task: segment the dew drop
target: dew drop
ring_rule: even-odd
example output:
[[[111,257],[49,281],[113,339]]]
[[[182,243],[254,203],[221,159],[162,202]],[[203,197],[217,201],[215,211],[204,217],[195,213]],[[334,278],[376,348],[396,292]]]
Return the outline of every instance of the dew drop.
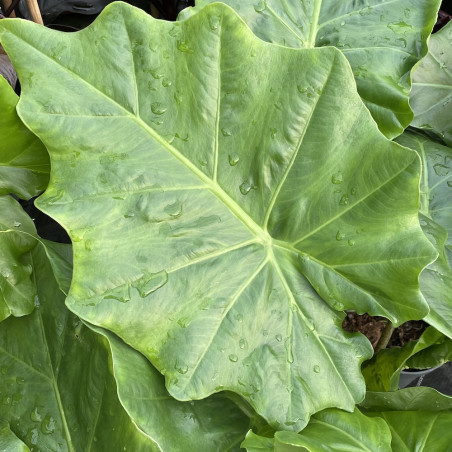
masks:
[[[346,235],[342,232],[341,231],[337,231],[336,238],[337,241],[341,241],[345,239]]]
[[[152,293],[163,287],[168,281],[168,273],[164,270],[159,272],[153,273],[144,272],[143,276],[132,284],[132,285],[139,293],[142,298],[144,298],[148,296]]]
[[[448,180],[450,181],[447,181],[447,185],[450,187],[452,187],[452,180]]]
[[[165,213],[166,213],[173,218],[177,218],[181,216],[182,214],[182,206],[181,202],[178,200],[171,204],[168,204],[164,209]]]
[[[231,131],[225,128],[222,128],[221,131],[222,135],[225,136],[230,136],[233,134],[230,132]]]
[[[277,334],[275,337],[275,339],[279,342],[283,341],[282,340],[282,336],[281,334]]]
[[[248,182],[243,182],[239,187],[240,192],[244,195],[247,195],[250,191],[252,189],[252,185]]]
[[[187,365],[183,365],[183,366],[177,368],[178,373],[182,374],[186,374],[188,371],[188,367]]]
[[[314,365],[313,370],[315,373],[319,373],[320,372],[320,368],[319,365]]]
[[[167,109],[160,103],[156,102],[156,103],[151,104],[151,110],[154,114],[159,115],[163,115],[166,111]]]
[[[17,377],[16,380],[17,384],[21,385],[25,383],[25,379],[20,377]]]
[[[237,314],[235,317],[235,318],[237,321],[237,322],[241,323],[243,321],[243,317],[242,314]]]
[[[337,185],[342,183],[343,181],[343,177],[342,173],[338,172],[338,173],[332,175],[332,176],[331,180],[333,184]]]
[[[355,245],[355,241],[351,239],[349,240],[348,241],[348,245],[350,246],[354,246]]]
[[[43,421],[42,420],[41,429],[42,433],[46,434],[50,434],[54,432],[55,428],[55,420],[50,415],[46,415]]]
[[[265,328],[262,332],[262,335],[265,337],[267,337],[269,333],[267,329],[266,331]]]
[[[271,128],[271,138],[274,139],[276,137],[277,133],[277,129],[275,128]]]
[[[242,339],[244,338],[240,339],[239,344],[240,349],[244,349],[248,347],[248,343],[247,343],[246,339]]]
[[[168,79],[164,78],[162,81],[162,86],[164,87],[168,87],[172,85],[172,82]]]
[[[448,166],[438,163],[432,166],[436,174],[437,175],[442,177],[447,175],[450,171],[450,169]]]
[[[229,155],[229,162],[230,166],[236,166],[240,159],[237,155]]]
[[[286,359],[289,364],[291,364],[295,361],[294,360],[290,338],[288,338],[285,340],[286,358]]]
[[[195,51],[191,48],[190,47],[187,42],[183,40],[179,40],[177,43],[177,49],[182,52],[190,54],[193,54],[194,52]]]
[[[339,202],[340,205],[348,205],[349,203],[349,196],[346,194],[344,194],[341,198]]]
[[[235,363],[236,362],[238,361],[238,356],[234,354],[230,354],[228,358],[229,358],[230,361]]]
[[[260,0],[255,6],[254,4],[254,10],[259,13],[263,12],[266,8],[266,2],[264,0]]]
[[[340,311],[344,310],[344,304],[338,301],[333,300],[332,305],[334,309]]]
[[[344,21],[343,20],[340,24],[340,26],[345,26],[346,22]]]
[[[41,422],[42,420],[42,418],[39,412],[37,407],[35,407],[32,412],[31,411],[30,417],[33,422]]]
[[[220,22],[220,17],[214,15],[209,17],[209,26],[212,31],[217,30],[219,26]]]
[[[357,191],[356,187],[353,187],[351,190],[351,194],[354,195],[356,195]]]
[[[89,239],[87,240],[86,240],[84,245],[86,250],[89,251],[91,251],[93,249],[94,245],[93,241]]]
[[[21,223],[17,221],[15,221],[13,225],[15,226],[13,227],[17,227],[16,228],[21,226]]]

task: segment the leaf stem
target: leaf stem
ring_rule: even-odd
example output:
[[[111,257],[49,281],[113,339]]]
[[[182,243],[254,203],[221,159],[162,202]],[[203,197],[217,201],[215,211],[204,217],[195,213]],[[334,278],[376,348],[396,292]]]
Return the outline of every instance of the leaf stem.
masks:
[[[381,350],[386,348],[388,344],[395,329],[390,320],[387,320],[385,327],[379,340],[376,345],[375,349],[375,353],[379,352]]]

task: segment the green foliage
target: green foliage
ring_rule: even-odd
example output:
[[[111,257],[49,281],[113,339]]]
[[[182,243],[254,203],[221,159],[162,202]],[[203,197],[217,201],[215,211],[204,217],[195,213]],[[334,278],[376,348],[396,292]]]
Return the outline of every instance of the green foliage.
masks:
[[[429,53],[417,66],[413,72],[413,88],[409,99],[415,115],[412,125],[424,129],[429,130],[440,136],[448,145],[452,146],[452,110],[451,106],[452,96],[452,54],[450,50],[452,41],[452,23],[449,23],[437,33],[431,36],[429,43]]]
[[[18,317],[31,313],[34,307],[36,290],[35,283],[31,276],[32,270],[32,256],[31,251],[36,245],[36,230],[33,222],[16,201],[11,196],[0,196],[0,246],[1,250],[0,259],[0,322],[11,315]]]
[[[16,112],[17,96],[0,82],[0,106],[7,105],[0,122],[0,314],[0,450],[117,451],[269,451],[367,450],[372,451],[448,450],[452,399],[425,388],[396,391],[400,371],[407,366],[425,369],[452,358],[450,148],[412,129],[393,142],[382,136],[398,136],[413,118],[408,103],[411,67],[424,55],[439,1],[325,1],[230,2],[251,30],[230,7],[202,0],[175,23],[160,22],[125,4],[111,4],[89,28],[72,35],[55,32],[25,21],[1,20],[0,37],[18,72],[23,90]],[[347,309],[388,317],[395,324],[423,317],[432,325],[419,340],[401,348],[383,350],[371,359],[371,345],[362,335],[343,332],[341,324]],[[48,187],[35,204],[67,229],[74,247],[38,238],[33,222],[8,193],[27,199]],[[430,39],[432,56],[443,33]],[[47,147],[52,165],[51,180],[47,187],[49,165]]]
[[[28,199],[41,193],[47,186],[50,168],[47,151],[40,141],[26,128],[16,113],[16,106],[19,99],[5,79],[0,75],[0,128],[1,132],[0,149],[0,196],[12,193],[23,199]]]
[[[266,41],[297,48],[308,48],[328,46],[334,46],[340,49],[351,65],[360,95],[383,133],[390,138],[399,135],[412,121],[413,115],[408,102],[408,98],[411,86],[410,75],[411,68],[427,53],[426,41],[435,23],[440,2],[436,0],[379,0],[361,1],[341,0],[256,0],[252,1],[232,0],[223,1],[236,10],[257,36]],[[181,14],[181,18],[187,17],[206,5],[217,0],[196,0],[197,8],[184,10]]]

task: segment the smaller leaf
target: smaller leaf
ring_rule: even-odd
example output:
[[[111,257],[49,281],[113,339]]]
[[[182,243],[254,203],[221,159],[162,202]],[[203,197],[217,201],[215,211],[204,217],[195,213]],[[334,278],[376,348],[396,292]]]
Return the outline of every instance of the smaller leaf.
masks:
[[[0,420],[0,451],[5,452],[30,452],[30,449],[12,432],[8,423],[4,420]]]
[[[421,351],[444,340],[444,336],[432,327],[429,327],[417,341],[411,341],[403,347],[393,347],[382,350],[374,356],[371,360],[364,363],[362,372],[365,379],[368,390],[375,391],[392,391],[398,388],[400,373],[404,368],[408,368],[407,361]]]
[[[122,404],[137,426],[151,438],[162,451],[182,452],[194,450],[198,452],[227,451],[232,445],[240,443],[249,427],[249,420],[233,403],[222,395],[214,395],[203,400],[191,402],[181,402],[173,399],[165,388],[163,376],[150,364],[145,357],[122,341],[116,336],[108,331],[101,328],[89,325],[91,329],[107,339],[113,363],[113,369],[118,389],[119,398]]]
[[[412,90],[410,96],[410,103],[415,114],[412,126],[432,131],[441,137],[448,145],[452,145],[452,49],[451,45],[452,37],[452,22],[430,37],[429,46],[429,52],[413,71],[412,76]]]
[[[382,419],[387,423],[392,435],[391,450],[397,452],[412,452],[449,451],[452,443],[452,431],[450,427],[452,420],[452,398],[439,393],[431,388],[415,387],[392,392],[368,393],[365,400],[360,406],[368,417]]]
[[[336,409],[329,409],[314,415],[307,426],[299,433],[283,431],[276,432],[274,440],[256,435],[250,432],[241,446],[246,447],[248,452],[275,451],[311,452],[324,451],[334,452],[338,451],[357,452],[390,452],[391,435],[389,429],[382,419],[372,419],[364,415],[356,408],[352,414]]]
[[[429,305],[430,311],[424,320],[452,339],[452,270],[448,261],[446,247],[452,245],[452,205],[451,201],[452,189],[452,149],[441,145],[422,133],[406,132],[395,141],[414,150],[419,154],[422,162],[421,193],[421,205],[419,217],[421,226],[426,236],[435,247],[439,255],[437,259],[422,271],[419,279],[421,291]]]
[[[49,178],[50,165],[47,150],[37,137],[25,127],[16,112],[16,106],[19,99],[5,79],[0,75],[0,129],[1,133],[0,144],[0,195],[13,193],[23,199],[28,199],[39,194],[46,188]]]
[[[32,261],[30,251],[36,246],[37,241],[34,237],[37,233],[33,222],[16,201],[10,196],[0,196],[0,247],[1,251],[0,258],[0,322],[11,315],[19,317],[30,313],[34,310],[36,290],[32,275]]]

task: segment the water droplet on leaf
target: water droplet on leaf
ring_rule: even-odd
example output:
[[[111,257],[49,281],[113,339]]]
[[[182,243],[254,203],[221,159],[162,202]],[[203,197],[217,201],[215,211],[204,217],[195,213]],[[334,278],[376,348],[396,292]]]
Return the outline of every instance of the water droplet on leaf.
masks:
[[[163,115],[166,111],[167,109],[160,103],[156,102],[156,103],[151,104],[151,110],[154,114],[159,115]]]
[[[236,155],[229,155],[229,164],[232,166],[236,166],[239,161],[240,160],[238,156]]]
[[[319,365],[314,365],[313,369],[315,373],[319,373],[320,372],[320,368]]]
[[[235,363],[236,362],[238,361],[238,356],[234,354],[230,354],[228,358],[229,358],[230,361]]]
[[[42,433],[46,434],[50,434],[54,432],[55,428],[55,421],[52,416],[48,415],[47,414],[42,422],[41,427],[41,429]]]

